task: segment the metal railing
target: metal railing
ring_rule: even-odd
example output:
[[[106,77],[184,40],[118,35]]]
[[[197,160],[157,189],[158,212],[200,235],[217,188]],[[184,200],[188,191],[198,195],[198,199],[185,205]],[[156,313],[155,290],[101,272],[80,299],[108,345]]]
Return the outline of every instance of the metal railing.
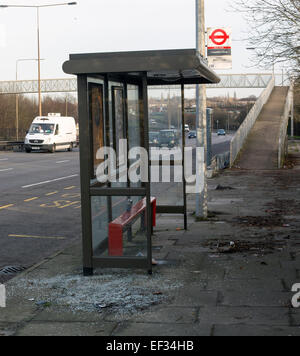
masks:
[[[0,81],[0,94],[23,94],[38,93],[38,80],[23,80],[21,81]],[[45,79],[41,80],[41,89],[43,93],[73,92],[77,92],[77,78],[73,78],[69,79]]]
[[[17,149],[19,151],[23,150],[24,142],[22,141],[0,141],[0,151],[13,150]]]
[[[246,140],[262,109],[268,100],[274,88],[275,84],[275,78],[276,77],[272,76],[271,80],[256,102],[252,108],[236,133],[232,139],[230,143],[230,166],[232,167],[236,159]]]
[[[0,141],[14,141],[17,139],[16,128],[6,128],[0,127]],[[18,136],[19,140],[23,140],[25,138],[26,134],[26,129],[19,128],[18,131]]]
[[[229,151],[221,154],[218,154],[213,157],[211,161],[211,163],[207,172],[208,172],[208,176],[209,178],[213,177],[216,173],[229,167],[230,163],[230,153]]]
[[[283,115],[281,117],[281,123],[279,135],[278,150],[278,168],[282,168],[284,163],[285,156],[287,155],[287,129],[289,120],[289,116],[293,103],[293,83],[291,83],[286,99],[285,104]]]

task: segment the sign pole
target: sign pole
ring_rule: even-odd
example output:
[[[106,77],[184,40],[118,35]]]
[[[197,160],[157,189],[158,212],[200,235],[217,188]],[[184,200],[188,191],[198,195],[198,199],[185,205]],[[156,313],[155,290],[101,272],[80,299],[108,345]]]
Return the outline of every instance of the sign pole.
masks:
[[[207,128],[206,121],[206,85],[196,85],[196,130],[197,134],[196,145],[197,154],[196,175],[196,218],[207,218],[208,214],[207,199],[207,189],[206,168],[206,164],[205,160],[207,147],[207,136],[206,132]],[[204,0],[196,0],[196,48],[204,58],[205,56],[205,13]],[[202,153],[199,158],[199,153],[202,148]]]

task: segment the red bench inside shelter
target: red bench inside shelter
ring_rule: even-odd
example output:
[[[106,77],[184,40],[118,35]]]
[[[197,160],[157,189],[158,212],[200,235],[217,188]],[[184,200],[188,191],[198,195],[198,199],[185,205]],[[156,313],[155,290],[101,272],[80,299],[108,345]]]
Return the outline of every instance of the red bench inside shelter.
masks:
[[[123,256],[123,232],[138,216],[146,211],[146,198],[143,198],[130,209],[130,211],[127,211],[120,216],[109,224],[109,239],[108,243],[109,251],[109,256]],[[152,197],[151,196],[152,219],[152,226],[156,226],[156,198]]]

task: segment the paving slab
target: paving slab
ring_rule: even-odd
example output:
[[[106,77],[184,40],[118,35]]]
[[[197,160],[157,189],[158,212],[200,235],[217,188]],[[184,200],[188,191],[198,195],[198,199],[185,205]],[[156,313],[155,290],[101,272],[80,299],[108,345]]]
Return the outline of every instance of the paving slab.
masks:
[[[0,337],[10,336],[14,336],[14,335],[16,332],[17,328],[17,324],[13,323],[7,323],[0,322]]]
[[[291,304],[291,300],[293,295],[291,292],[272,292],[266,293],[265,291],[261,291],[253,291],[248,294],[244,293],[238,293],[235,291],[222,291],[222,300],[218,305],[229,306],[233,306],[256,307],[284,307],[289,308]]]
[[[145,323],[149,322],[154,323],[168,323],[175,324],[173,323],[185,324],[189,324],[197,322],[198,313],[198,309],[191,307],[180,307],[166,306],[164,307],[156,307],[152,309],[152,310],[148,312],[142,313],[130,319],[134,321],[138,323]]]
[[[105,315],[105,311],[103,312],[95,310],[94,312],[86,312],[76,311],[76,312],[69,310],[67,306],[63,307],[64,306],[52,306],[45,308],[41,308],[37,314],[32,318],[32,321],[39,322],[63,322],[67,323],[76,322],[103,322]]]
[[[26,300],[21,297],[8,297],[6,303],[6,308],[0,308],[0,322],[18,323],[26,321],[32,319],[36,313],[39,308],[31,302]]]
[[[247,279],[229,280],[227,279],[226,281],[210,280],[207,283],[207,290],[210,291],[216,290],[221,291],[231,291],[237,294],[247,294],[259,291],[262,291],[263,293],[278,292],[285,292],[290,291],[290,287],[288,290],[285,286],[283,280],[279,279]]]
[[[233,325],[229,325],[215,325],[213,331],[213,336],[300,336],[300,327],[286,327],[285,325],[281,326],[257,325],[237,324]]]
[[[300,308],[294,308],[290,311],[291,323],[294,326],[300,327]]]
[[[206,307],[200,308],[199,319],[200,323],[224,324],[225,325],[238,324],[243,323],[249,325],[267,325],[272,326],[276,325],[290,327],[290,310],[287,308],[261,307],[226,307],[222,306],[212,307],[204,306]]]
[[[273,259],[273,263],[269,265],[265,257],[263,257],[256,261],[252,261],[246,258],[242,261],[237,262],[227,266],[226,271],[225,280],[230,279],[259,279],[264,278],[265,280],[270,279],[274,279],[291,278],[296,280],[297,276],[296,274],[296,270],[293,266],[289,268],[281,268],[278,263],[277,259]]]
[[[37,322],[33,321],[20,328],[19,328],[15,336],[75,336],[110,336],[112,332],[115,327],[115,323],[106,323],[84,322]]]
[[[218,301],[218,291],[204,291],[200,288],[202,287],[194,286],[185,287],[184,290],[177,291],[177,295],[174,296],[174,300],[172,300],[172,305],[183,307],[191,306],[194,307],[198,307],[210,305],[211,306],[216,306]]]
[[[178,323],[174,324],[152,323],[125,323],[118,326],[113,332],[113,336],[133,336],[131,335],[140,336],[179,336],[183,337],[196,336],[210,336],[212,332],[212,325],[207,324],[207,325],[197,323],[193,324],[182,324]]]

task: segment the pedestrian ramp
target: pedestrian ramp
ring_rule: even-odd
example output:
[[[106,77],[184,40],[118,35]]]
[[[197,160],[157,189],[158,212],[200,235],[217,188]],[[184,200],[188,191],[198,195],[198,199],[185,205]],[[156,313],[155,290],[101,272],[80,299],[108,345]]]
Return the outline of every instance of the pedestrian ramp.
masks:
[[[287,129],[292,100],[292,89],[288,87],[273,87],[265,103],[262,107],[247,134],[242,143],[238,152],[232,152],[233,146],[231,142],[231,166],[243,169],[260,170],[267,170],[276,169],[282,166],[287,149]],[[234,136],[233,141],[236,140]]]

